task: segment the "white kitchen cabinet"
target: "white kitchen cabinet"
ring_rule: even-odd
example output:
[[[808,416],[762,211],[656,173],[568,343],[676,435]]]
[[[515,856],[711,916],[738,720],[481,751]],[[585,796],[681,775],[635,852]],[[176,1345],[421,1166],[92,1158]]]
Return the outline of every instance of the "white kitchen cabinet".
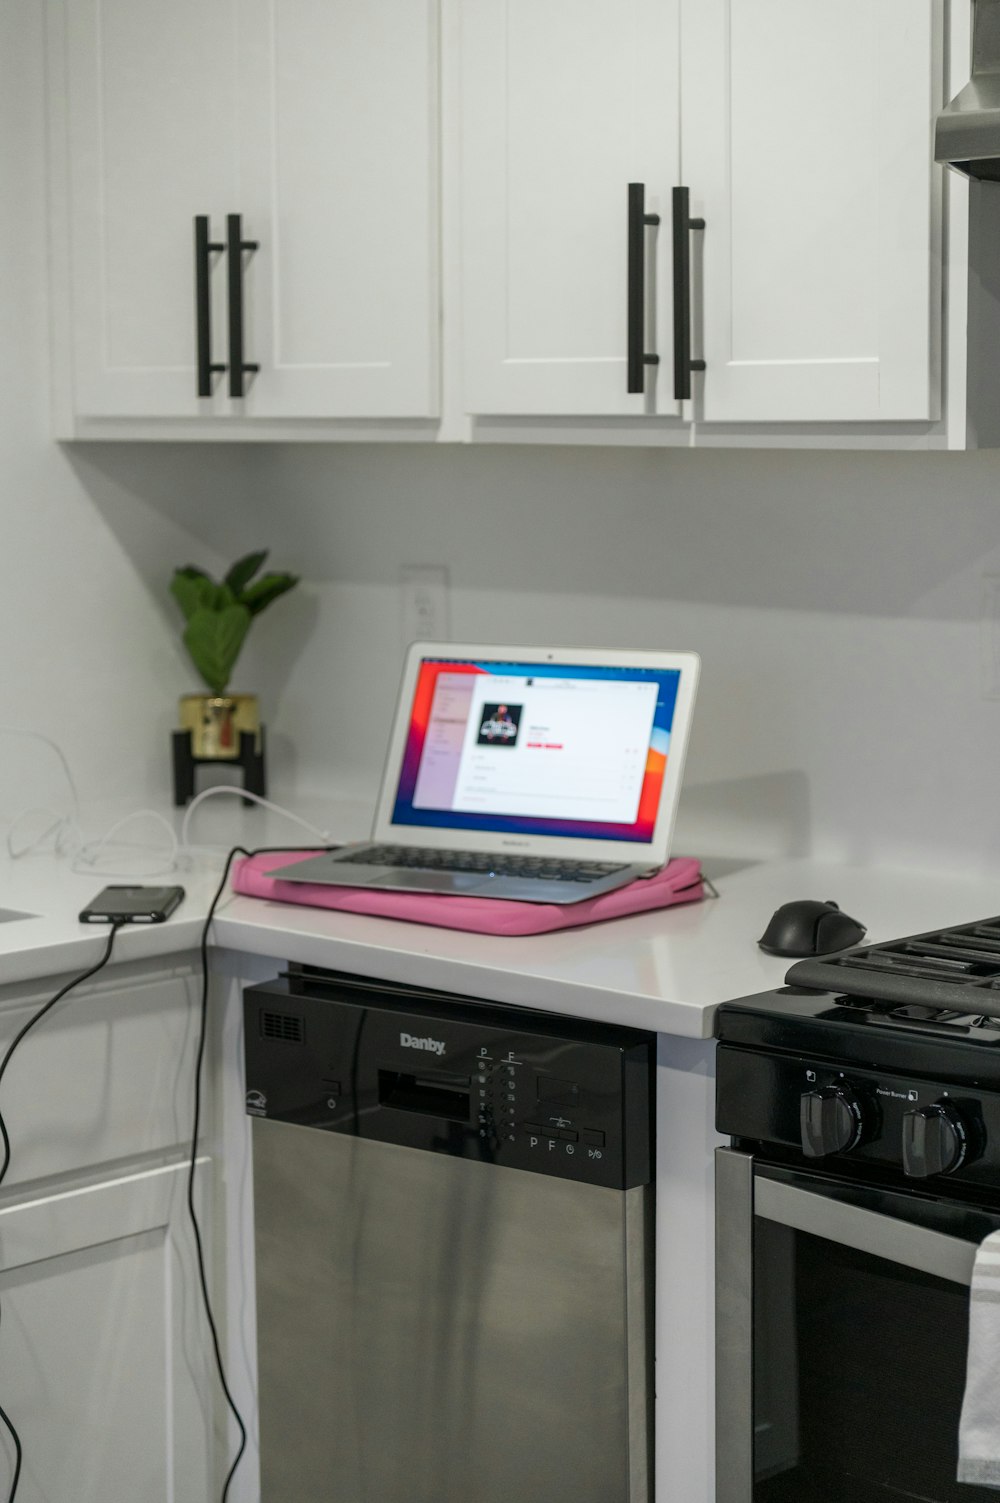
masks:
[[[130,968],[120,979],[112,970],[98,983],[72,993],[24,1037],[4,1074],[0,1099],[12,1146],[11,1162],[2,1193],[21,1185],[89,1171],[93,1166],[169,1152],[189,1137],[193,1111],[191,1042],[198,981],[187,974],[136,976]],[[40,987],[0,994],[0,1053],[57,987],[55,980]],[[44,1120],[38,1118],[39,1082],[46,1082]]]
[[[240,204],[248,233],[260,240],[260,248],[246,264],[247,304],[253,315],[247,355],[262,366],[245,398],[248,415],[277,418],[366,417],[430,417],[438,411],[437,65],[436,0],[241,0],[240,134],[242,143]]]
[[[18,1496],[30,1500],[69,1498],[85,1503],[142,1498],[143,1503],[209,1503],[216,1494],[214,1464],[217,1397],[207,1335],[203,1326],[185,1207],[186,1164],[176,1163],[36,1195],[0,1208],[0,1401],[19,1433],[24,1453]],[[13,1447],[5,1435],[0,1447],[0,1487],[8,1488]]]
[[[462,238],[465,407],[474,414],[603,415],[678,414],[671,381],[670,195],[679,173],[678,0],[465,0],[461,8],[462,106]],[[644,183],[646,212],[661,218],[643,234],[647,256],[645,351],[660,357],[660,366],[646,366],[645,395],[627,391],[628,184]]]
[[[470,0],[462,8],[464,142],[462,176],[466,410],[478,416],[683,415],[707,435],[706,424],[802,424],[929,423],[938,417],[941,225],[937,202],[941,173],[932,163],[930,126],[944,74],[940,0],[639,0],[629,4]],[[649,344],[661,361],[648,377],[646,401],[625,395],[626,290],[625,181],[643,180],[660,226],[649,231]],[[675,274],[690,300],[689,347],[707,368],[690,379],[691,401],[679,409],[675,397],[672,313]],[[688,233],[689,275],[673,254],[671,189],[690,189],[689,218],[705,225]]]
[[[943,66],[935,35],[936,9],[932,0],[740,0],[691,0],[683,6],[683,167],[693,214],[704,217],[707,229],[693,243],[697,281],[695,345],[708,367],[695,381],[695,416],[706,422],[851,422],[929,420],[938,416],[935,352],[940,322],[940,226],[933,210],[941,170],[932,163],[930,131]]]
[[[0,1100],[11,1143],[11,1164],[0,1197],[0,1402],[16,1427],[25,1451],[18,1499],[74,1498],[86,1503],[138,1499],[169,1503],[212,1503],[222,1483],[224,1412],[199,1286],[195,1247],[186,1205],[200,978],[197,968],[182,963],[115,966],[68,996],[24,1037],[5,1072]],[[195,1179],[195,1200],[207,1252],[209,1285],[216,1290],[224,1237],[213,1146],[218,1124],[217,1045],[212,1037],[203,1079],[203,1139]],[[0,990],[1,1051],[66,977]],[[9,1488],[14,1448],[0,1425],[0,1496]]]
[[[940,170],[931,164],[930,123],[944,90],[943,0],[507,0],[177,0],[49,0],[52,285],[57,434],[72,438],[493,438],[612,442],[945,445],[940,415],[943,223]],[[230,284],[242,297],[243,396],[232,396],[230,371],[213,373],[210,396],[198,397],[194,218],[210,224],[210,364],[232,364]],[[688,236],[690,317],[676,332],[672,191],[687,186],[691,216],[706,225]],[[630,335],[628,185],[643,184],[650,223],[639,234],[645,261],[639,341]],[[960,403],[965,325],[951,288],[949,406]],[[688,328],[696,361],[689,402],[677,397],[674,335]],[[442,267],[445,285],[444,424],[438,429]],[[254,250],[231,256],[225,247],[231,215]],[[629,380],[629,341],[649,362]],[[961,245],[960,214],[950,224],[951,249]]]
[[[70,437],[88,420],[133,419],[218,422],[432,416],[438,408],[437,81],[437,0],[185,0],[163,7],[146,0],[50,0],[53,262],[57,364],[68,353],[70,372],[60,370],[59,428]],[[207,269],[212,365],[211,395],[199,395],[197,350],[195,216],[207,216],[212,250]],[[229,218],[236,215],[252,252],[229,247]],[[247,368],[241,393],[234,385],[233,366]]]
[[[57,359],[72,382],[73,412],[94,417],[195,417],[208,406],[197,397],[195,367],[194,215],[221,215],[237,205],[240,182],[236,112],[237,0],[177,0],[167,6],[152,0],[59,0],[50,7],[50,88],[53,191],[58,222],[53,224],[52,251],[64,278],[62,309],[68,315]],[[214,359],[222,359],[225,330],[216,319]]]

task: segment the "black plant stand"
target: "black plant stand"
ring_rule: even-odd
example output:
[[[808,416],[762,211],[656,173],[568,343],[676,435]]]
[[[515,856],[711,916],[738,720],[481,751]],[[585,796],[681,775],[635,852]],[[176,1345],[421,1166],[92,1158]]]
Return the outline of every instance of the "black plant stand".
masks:
[[[262,797],[266,796],[265,748],[265,727],[261,726],[257,736],[252,732],[240,732],[239,753],[236,758],[195,757],[192,751],[190,730],[177,730],[172,733],[173,774],[174,782],[174,803],[177,808],[186,805],[195,794],[195,770],[198,765],[241,768],[243,772],[243,787],[245,791]],[[251,804],[253,800],[243,799],[244,804]],[[259,738],[259,752],[256,746]]]

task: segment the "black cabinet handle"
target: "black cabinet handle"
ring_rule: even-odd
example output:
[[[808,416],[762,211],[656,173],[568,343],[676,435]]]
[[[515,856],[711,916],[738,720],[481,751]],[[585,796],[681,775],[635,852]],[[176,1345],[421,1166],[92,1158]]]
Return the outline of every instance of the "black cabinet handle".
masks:
[[[627,390],[631,394],[644,392],[644,366],[659,364],[659,355],[645,352],[645,229],[660,224],[660,215],[645,213],[645,184],[631,182],[628,186],[628,252],[627,331]]]
[[[705,229],[705,219],[690,217],[688,187],[674,187],[673,193],[674,354],[674,392],[676,400],[686,400],[691,398],[691,372],[706,370],[705,361],[691,359],[690,239],[690,231]]]
[[[242,398],[245,394],[244,375],[259,372],[259,364],[245,362],[244,354],[243,256],[247,252],[251,253],[259,249],[259,241],[243,239],[241,214],[229,214],[227,220],[229,347],[229,395],[234,398]]]
[[[226,370],[225,364],[213,363],[211,357],[211,303],[210,298],[211,254],[225,249],[224,244],[210,240],[209,216],[199,215],[194,217],[195,245],[195,282],[197,373],[197,395],[202,398],[212,396],[212,375]]]

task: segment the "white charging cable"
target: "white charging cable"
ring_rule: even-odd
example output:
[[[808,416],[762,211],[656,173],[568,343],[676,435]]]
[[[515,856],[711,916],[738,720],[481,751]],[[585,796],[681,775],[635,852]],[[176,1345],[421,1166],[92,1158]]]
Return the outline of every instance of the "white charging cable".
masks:
[[[325,844],[333,844],[332,834],[318,828],[282,806],[235,785],[218,785],[205,790],[194,798],[185,810],[179,839],[170,821],[157,811],[150,809],[136,810],[118,820],[98,839],[81,845],[73,860],[74,871],[92,870],[101,875],[135,879],[139,877],[164,876],[189,867],[192,859],[200,856],[220,860],[231,847],[231,840],[220,846],[197,846],[190,843],[189,834],[191,820],[198,806],[208,798],[223,795],[247,799],[276,813],[302,828]],[[141,818],[153,819],[166,830],[168,843],[163,859],[153,868],[113,870],[104,864],[106,859],[121,864],[122,852],[150,852],[151,845],[140,846],[114,838],[124,825]]]
[[[54,836],[54,848],[58,854],[67,854],[75,842],[80,839],[79,804],[78,790],[67,759],[60,746],[53,739],[42,733],[22,727],[0,725],[0,735],[18,737],[40,742],[51,750],[59,762],[70,792],[71,810],[68,814],[53,806],[44,806],[22,810],[13,819],[7,833],[6,842],[8,854],[12,859],[17,859],[43,847],[46,841]],[[45,828],[23,844],[17,844],[16,833],[32,815],[46,816],[50,821]]]
[[[58,759],[70,792],[72,813],[62,812],[56,805],[25,809],[15,816],[8,829],[6,841],[8,855],[14,860],[45,848],[49,840],[56,855],[70,859],[75,872],[91,871],[102,876],[135,880],[146,876],[165,876],[187,867],[195,856],[221,859],[231,847],[231,840],[220,846],[193,846],[189,841],[190,823],[197,808],[208,798],[225,795],[252,802],[280,815],[326,845],[335,844],[333,835],[280,805],[236,785],[217,785],[198,793],[185,810],[179,838],[170,820],[157,810],[142,807],[121,817],[97,839],[85,841],[81,827],[79,796],[69,763],[60,746],[46,735],[26,728],[0,726],[0,735],[12,735],[43,742]],[[115,839],[126,825],[141,819],[153,821],[166,831],[166,842],[163,848],[144,842]],[[17,835],[28,819],[40,816],[47,821],[40,831],[19,841]],[[156,853],[155,865],[149,866],[150,852]],[[131,863],[135,860],[146,862],[139,870]]]
[[[73,855],[72,868],[75,872],[92,871],[107,877],[131,878],[168,875],[178,870],[181,863],[178,838],[171,823],[158,811],[146,808],[131,812],[119,819],[98,839],[82,843]],[[154,846],[135,842],[115,841],[114,837],[127,824],[142,818],[150,819],[163,827],[167,836],[166,855],[153,869],[145,865],[139,870],[132,868],[125,870],[118,869],[123,862],[123,851],[126,862],[131,853],[144,859]],[[104,863],[110,861],[114,869]]]
[[[216,795],[229,795],[247,799],[286,818],[320,840],[324,844],[334,844],[332,833],[319,828],[287,809],[263,797],[233,785],[217,785],[209,788],[196,795],[187,807],[182,822],[180,836],[180,848],[183,853],[213,850],[217,848],[191,846],[188,839],[189,828],[194,812],[203,801]],[[231,848],[227,843],[225,850]]]
[[[47,841],[53,836],[52,847],[55,854],[62,856],[71,855],[81,840],[80,829],[75,819],[53,807],[41,806],[21,811],[11,822],[6,839],[8,855],[15,860],[45,848]],[[22,827],[34,817],[43,817],[49,821],[43,828],[19,841],[18,834]]]

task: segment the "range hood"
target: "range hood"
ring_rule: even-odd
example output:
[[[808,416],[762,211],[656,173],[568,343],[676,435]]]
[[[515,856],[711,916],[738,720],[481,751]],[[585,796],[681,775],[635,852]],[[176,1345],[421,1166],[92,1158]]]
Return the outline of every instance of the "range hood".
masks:
[[[973,178],[1000,181],[1000,0],[973,0],[974,7],[972,75],[969,82],[938,116],[935,135],[935,160],[961,171]]]

